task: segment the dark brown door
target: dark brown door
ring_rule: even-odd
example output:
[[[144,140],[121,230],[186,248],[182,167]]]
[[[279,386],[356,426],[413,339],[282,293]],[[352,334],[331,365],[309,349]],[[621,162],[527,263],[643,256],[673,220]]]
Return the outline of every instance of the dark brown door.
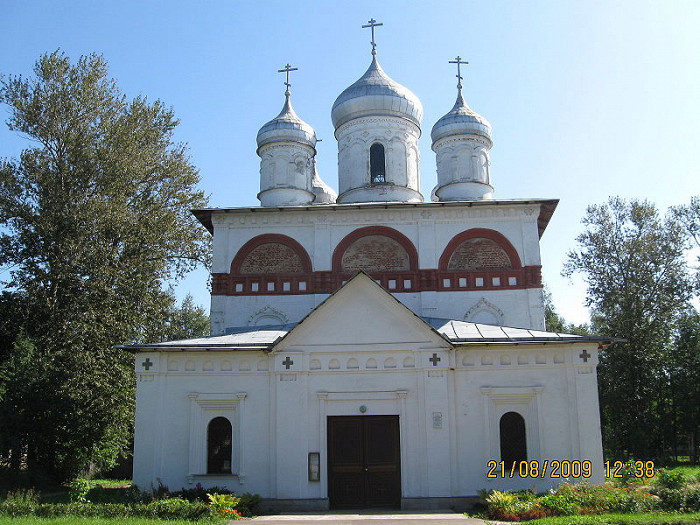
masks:
[[[328,418],[328,448],[329,498],[331,508],[363,508],[382,507],[399,508],[401,499],[400,471],[399,422],[398,416],[338,416]]]

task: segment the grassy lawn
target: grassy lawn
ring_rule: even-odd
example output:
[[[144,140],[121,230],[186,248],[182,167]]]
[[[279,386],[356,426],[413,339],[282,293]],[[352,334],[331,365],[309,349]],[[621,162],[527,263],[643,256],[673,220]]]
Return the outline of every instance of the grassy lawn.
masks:
[[[693,465],[687,466],[683,465],[683,466],[670,467],[669,469],[675,472],[678,471],[682,472],[687,478],[695,478],[700,480],[700,465]]]
[[[533,525],[657,525],[694,524],[700,523],[700,513],[667,514],[665,513],[634,513],[632,514],[611,514],[597,515],[563,516],[546,518],[524,522]]]
[[[87,518],[73,517],[69,516],[56,518],[21,517],[13,518],[0,516],[0,525],[116,525],[120,524],[131,525],[204,525],[224,525],[228,520],[197,521],[177,520],[164,520],[141,518],[99,518],[91,517]]]
[[[117,480],[113,479],[91,479],[90,482],[92,486],[100,486],[104,488],[124,488],[128,487],[132,485],[132,480],[128,479]]]

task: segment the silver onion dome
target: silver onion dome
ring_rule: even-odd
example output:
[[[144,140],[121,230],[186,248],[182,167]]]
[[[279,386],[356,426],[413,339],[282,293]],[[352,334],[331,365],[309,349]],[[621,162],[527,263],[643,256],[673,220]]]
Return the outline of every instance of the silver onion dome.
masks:
[[[263,146],[270,143],[287,141],[300,143],[308,145],[315,149],[317,140],[315,132],[312,127],[297,116],[292,106],[289,92],[285,93],[286,99],[283,108],[279,115],[262,126],[257,135],[257,141],[258,149]]]
[[[433,144],[443,137],[458,135],[469,134],[482,136],[492,143],[492,129],[490,124],[485,118],[474,111],[468,106],[462,95],[461,89],[459,89],[457,99],[454,106],[451,111],[438,120],[433,127],[431,133],[431,137]]]
[[[383,70],[376,59],[376,55],[373,55],[371,64],[364,75],[340,94],[333,105],[331,116],[336,130],[345,123],[356,118],[367,116],[394,116],[407,119],[420,126],[423,115],[423,107],[417,96],[407,88],[391,79]]]

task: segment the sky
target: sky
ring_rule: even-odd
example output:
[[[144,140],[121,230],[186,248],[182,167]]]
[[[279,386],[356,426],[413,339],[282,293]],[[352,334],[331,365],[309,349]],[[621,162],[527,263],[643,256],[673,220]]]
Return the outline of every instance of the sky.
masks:
[[[691,195],[700,195],[700,30],[700,0],[515,1],[495,0],[372,1],[100,0],[0,0],[0,73],[30,75],[38,56],[60,49],[75,61],[83,54],[102,53],[121,89],[130,99],[140,94],[172,106],[181,122],[174,139],[188,144],[191,161],[200,171],[201,187],[210,197],[211,207],[258,206],[259,168],[255,139],[258,129],[278,114],[284,102],[284,75],[276,71],[288,63],[299,69],[292,74],[292,101],[297,114],[314,128],[319,139],[317,161],[321,177],[337,190],[337,148],[329,112],[336,97],[363,74],[371,61],[370,31],[361,28],[371,17],[384,24],[376,29],[378,59],[388,75],[418,95],[424,107],[421,144],[421,190],[427,201],[436,182],[435,156],[430,147],[430,131],[434,123],[452,108],[456,94],[455,66],[447,63],[458,55],[470,63],[462,68],[465,99],[471,107],[492,123],[491,176],[496,198],[558,198],[561,202],[541,240],[543,279],[552,293],[556,309],[570,322],[587,322],[585,283],[578,277],[570,281],[560,275],[568,251],[575,248],[587,205],[604,203],[610,196],[650,200],[663,212],[670,206],[688,203]],[[175,290],[180,297],[191,292],[197,303],[209,308],[206,270],[191,273]],[[27,141],[0,125],[0,157],[17,157]],[[0,121],[7,121],[7,109],[0,106]]]

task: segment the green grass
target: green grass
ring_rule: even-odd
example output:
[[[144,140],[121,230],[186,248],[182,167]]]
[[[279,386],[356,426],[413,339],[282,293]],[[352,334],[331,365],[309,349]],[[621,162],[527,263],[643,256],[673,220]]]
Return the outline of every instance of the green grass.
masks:
[[[201,525],[224,525],[228,520],[197,521],[179,520],[163,520],[143,518],[127,518],[123,517],[115,518],[96,518],[92,517],[88,518],[67,516],[56,518],[20,517],[13,518],[7,517],[0,517],[0,525],[117,525],[121,524],[130,525]]]
[[[695,465],[687,466],[683,465],[685,466],[681,466],[671,467],[667,469],[675,472],[679,471],[683,473],[687,480],[696,480],[700,483],[700,465]]]
[[[635,513],[631,514],[609,514],[597,515],[563,516],[547,518],[525,522],[530,525],[655,525],[696,524],[700,523],[700,513],[668,513]]]
[[[132,480],[128,479],[114,480],[116,479],[89,479],[91,486],[101,486],[104,488],[123,488],[128,487],[132,485]]]

